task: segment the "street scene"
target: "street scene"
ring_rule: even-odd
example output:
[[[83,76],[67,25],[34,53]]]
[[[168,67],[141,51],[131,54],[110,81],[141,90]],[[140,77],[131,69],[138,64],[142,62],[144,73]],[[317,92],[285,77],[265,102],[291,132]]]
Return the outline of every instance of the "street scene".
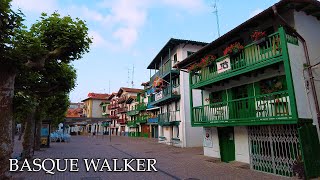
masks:
[[[0,2],[0,180],[15,179],[78,179],[87,180],[110,179],[178,179],[184,180],[213,179],[319,179],[320,173],[320,1],[316,0],[225,1],[213,0],[98,0],[94,1],[54,0],[43,1],[35,0],[6,0]]]
[[[138,138],[134,138],[119,136],[114,136],[110,142],[108,136],[98,136],[94,137],[90,136],[76,136],[68,143],[52,143],[51,147],[35,153],[34,158],[77,158],[81,159],[86,158],[116,158],[120,160],[123,158],[155,158],[157,161],[156,166],[157,172],[86,172],[84,167],[79,167],[80,172],[56,172],[53,176],[44,172],[31,172],[15,173],[13,179],[49,179],[81,179],[85,180],[122,179],[188,179],[262,179],[287,179],[287,178],[268,174],[250,170],[249,166],[243,163],[222,163],[219,159],[203,156],[202,148],[178,148],[157,143],[155,139]]]

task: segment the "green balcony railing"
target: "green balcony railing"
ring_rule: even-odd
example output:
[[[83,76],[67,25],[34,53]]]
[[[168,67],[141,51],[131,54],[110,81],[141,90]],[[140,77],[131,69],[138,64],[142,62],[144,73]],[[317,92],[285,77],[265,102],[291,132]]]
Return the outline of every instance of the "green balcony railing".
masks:
[[[282,91],[274,93],[261,95],[238,99],[232,100],[195,107],[193,108],[192,121],[192,125],[197,126],[204,126],[208,125],[213,126],[240,125],[256,125],[279,124],[294,123],[297,121],[293,118],[288,91]]]
[[[149,117],[149,115],[140,115],[142,116],[137,116],[136,122],[139,123],[146,123]]]
[[[110,115],[106,112],[102,112],[102,116],[106,117],[106,116]]]
[[[251,71],[255,69],[275,63],[283,60],[282,55],[280,36],[279,32],[277,32],[267,36],[264,42],[258,44],[252,43],[246,46],[243,51],[236,56],[225,56],[218,58],[212,66],[205,67],[200,70],[196,72],[191,73],[191,88],[198,88],[218,81],[247,72]]]
[[[176,69],[172,68],[172,62],[170,58],[169,60],[164,63],[154,75],[150,78],[150,82],[153,82],[156,77],[160,77],[162,78],[168,74],[171,70],[175,70]]]
[[[165,100],[167,100],[171,98],[179,98],[180,96],[180,86],[178,85],[170,85],[172,86],[167,86],[167,87],[152,95],[153,97],[150,99],[154,102],[151,102],[151,105],[153,105],[157,103],[161,102]]]
[[[180,120],[180,111],[169,111],[171,112],[167,112],[160,114],[159,113],[158,120],[158,124],[161,126],[170,125],[178,123]]]
[[[137,104],[137,109],[138,111],[142,111],[147,109],[147,103],[143,103],[145,102]]]
[[[137,126],[136,121],[128,121],[127,124],[128,127],[136,127]]]
[[[128,111],[127,112],[128,117],[129,116],[133,116],[139,114],[139,111],[136,109]]]

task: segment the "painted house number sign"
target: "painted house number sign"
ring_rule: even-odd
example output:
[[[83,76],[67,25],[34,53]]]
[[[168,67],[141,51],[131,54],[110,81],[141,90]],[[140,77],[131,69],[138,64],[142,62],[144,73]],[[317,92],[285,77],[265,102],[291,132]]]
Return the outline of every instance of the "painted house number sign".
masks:
[[[161,90],[160,92],[156,93],[155,96],[155,101],[157,101],[161,99],[162,99],[163,95]]]
[[[230,58],[227,58],[222,61],[216,63],[217,65],[217,72],[220,73],[224,72],[231,69],[231,67]]]
[[[213,147],[212,134],[212,129],[210,128],[204,128],[204,139],[203,144],[204,142],[203,146],[205,147],[209,147],[211,148]]]

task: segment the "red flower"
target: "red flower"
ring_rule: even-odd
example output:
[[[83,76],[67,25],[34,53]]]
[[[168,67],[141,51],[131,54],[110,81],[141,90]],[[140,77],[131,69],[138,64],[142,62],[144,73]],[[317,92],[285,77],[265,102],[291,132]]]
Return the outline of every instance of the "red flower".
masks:
[[[259,31],[256,31],[252,33],[251,36],[252,40],[255,41],[256,41],[266,36],[266,32],[264,30],[263,32]]]
[[[239,42],[235,42],[237,43],[232,44],[225,48],[225,50],[223,52],[224,55],[231,54],[235,52],[238,52],[244,49],[244,48]]]
[[[201,59],[199,63],[195,63],[190,66],[189,66],[188,70],[189,72],[193,71],[197,71],[201,69],[202,68],[206,67],[210,65],[215,61],[216,57],[212,55],[209,55],[205,56],[205,57]]]

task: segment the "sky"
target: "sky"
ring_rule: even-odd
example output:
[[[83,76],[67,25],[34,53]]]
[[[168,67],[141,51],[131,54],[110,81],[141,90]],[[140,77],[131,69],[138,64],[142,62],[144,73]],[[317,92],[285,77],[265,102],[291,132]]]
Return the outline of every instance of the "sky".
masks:
[[[73,18],[79,17],[81,19],[86,21],[89,29],[89,36],[93,38],[93,43],[90,48],[90,52],[84,55],[82,59],[72,62],[77,72],[77,85],[70,95],[71,102],[79,102],[87,97],[89,92],[102,93],[107,93],[116,92],[122,87],[131,87],[132,78],[134,83],[134,88],[141,88],[141,83],[149,80],[151,71],[146,69],[149,64],[169,39],[173,38],[186,39],[200,41],[209,43],[218,38],[217,21],[214,11],[214,0],[44,0],[12,0],[12,7],[16,9],[20,8],[25,15],[26,23],[29,26],[38,20],[42,12],[50,13],[57,11],[62,15],[69,15]],[[261,1],[247,0],[216,0],[217,5],[221,36],[256,14],[276,3],[279,0],[265,0]],[[128,73],[130,77],[128,86]]]

